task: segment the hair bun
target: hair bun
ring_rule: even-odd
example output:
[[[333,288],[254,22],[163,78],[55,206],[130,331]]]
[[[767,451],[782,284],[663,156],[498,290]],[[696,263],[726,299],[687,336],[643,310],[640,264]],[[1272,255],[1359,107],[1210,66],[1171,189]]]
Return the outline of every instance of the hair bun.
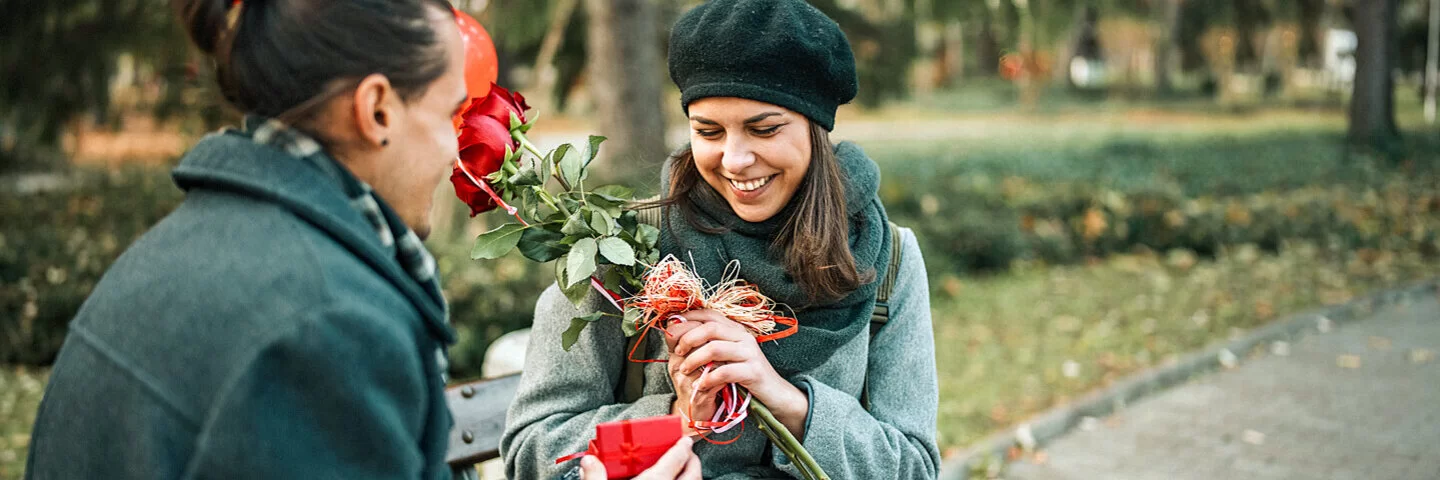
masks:
[[[239,3],[232,0],[172,0],[172,5],[179,14],[181,21],[193,43],[202,51],[212,56],[217,54],[222,44],[222,39],[232,30],[233,24],[231,16],[232,6]],[[238,7],[234,9],[238,14]]]

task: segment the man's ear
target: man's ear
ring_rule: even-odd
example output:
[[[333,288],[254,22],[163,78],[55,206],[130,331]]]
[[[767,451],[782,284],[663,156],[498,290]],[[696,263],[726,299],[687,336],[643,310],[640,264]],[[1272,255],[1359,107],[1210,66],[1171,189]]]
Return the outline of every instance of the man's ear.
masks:
[[[394,90],[387,77],[379,74],[373,74],[364,78],[354,92],[353,114],[360,138],[363,142],[378,148],[388,145],[391,138],[395,112],[394,107],[399,94]]]

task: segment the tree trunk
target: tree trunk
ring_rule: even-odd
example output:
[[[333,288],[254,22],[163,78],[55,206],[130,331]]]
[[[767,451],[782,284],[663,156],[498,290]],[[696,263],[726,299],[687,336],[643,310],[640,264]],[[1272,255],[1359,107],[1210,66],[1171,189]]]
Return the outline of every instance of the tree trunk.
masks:
[[[1209,18],[1211,14],[1205,10],[1209,2],[1182,1],[1177,16],[1176,28],[1174,32],[1177,49],[1180,57],[1180,70],[1188,74],[1194,73],[1208,67],[1201,43],[1201,37],[1210,22]]]
[[[1160,0],[1156,8],[1157,20],[1160,30],[1155,37],[1153,64],[1153,74],[1155,81],[1155,92],[1162,97],[1171,95],[1174,90],[1170,75],[1174,61],[1173,59],[1177,45],[1180,9],[1180,0]]]
[[[597,108],[596,124],[600,133],[609,138],[601,150],[603,165],[624,169],[640,165],[657,165],[668,153],[665,143],[665,121],[661,104],[662,99],[661,76],[664,71],[656,31],[656,6],[653,0],[585,0],[588,16],[588,56],[589,86]]]
[[[579,0],[559,0],[553,10],[550,23],[541,44],[535,64],[534,85],[535,98],[530,99],[530,103],[540,112],[550,112],[558,103],[559,94],[555,91],[559,75],[555,62],[555,58],[565,38],[566,31]]]
[[[1323,34],[1322,23],[1324,16],[1325,0],[1297,0],[1299,11],[1299,25],[1298,62],[1300,66],[1307,68],[1318,68],[1323,62],[1321,47]]]
[[[1393,152],[1398,147],[1399,135],[1395,122],[1394,110],[1392,66],[1394,49],[1392,39],[1395,22],[1395,0],[1356,0],[1354,4],[1354,17],[1353,22],[1358,42],[1355,54],[1356,60],[1356,69],[1349,113],[1348,139],[1352,145],[1384,152]]]
[[[993,76],[998,73],[999,63],[1001,54],[994,23],[998,20],[994,12],[987,9],[987,12],[981,20],[981,25],[977,32],[976,45],[976,55],[978,71],[984,76]]]
[[[1258,31],[1268,21],[1267,14],[1257,0],[1233,0],[1236,29],[1236,38],[1234,63],[1236,71],[1251,74],[1259,73],[1260,67],[1260,55],[1255,43],[1255,38]]]

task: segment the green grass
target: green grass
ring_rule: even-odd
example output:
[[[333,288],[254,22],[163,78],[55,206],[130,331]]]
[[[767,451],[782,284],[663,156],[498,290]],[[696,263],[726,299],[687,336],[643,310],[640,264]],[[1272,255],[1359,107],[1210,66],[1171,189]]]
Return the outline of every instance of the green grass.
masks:
[[[19,367],[6,367],[0,370],[0,478],[20,478],[23,473],[34,416],[42,395],[44,383],[48,376],[48,370]]]

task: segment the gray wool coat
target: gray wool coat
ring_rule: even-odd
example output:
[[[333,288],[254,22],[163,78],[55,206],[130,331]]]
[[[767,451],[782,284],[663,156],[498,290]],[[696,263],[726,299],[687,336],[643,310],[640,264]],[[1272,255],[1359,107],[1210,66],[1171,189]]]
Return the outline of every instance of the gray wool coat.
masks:
[[[897,247],[904,249],[897,280],[890,298],[890,320],[875,336],[859,335],[821,366],[788,379],[809,396],[811,407],[802,442],[829,476],[835,479],[932,479],[938,476],[939,454],[935,440],[938,391],[933,337],[925,265],[912,231],[902,228]],[[632,403],[619,403],[620,380],[626,363],[626,341],[616,319],[607,317],[586,328],[570,351],[561,350],[561,333],[569,327],[571,318],[581,314],[554,285],[539,298],[520,386],[509,411],[501,446],[509,479],[551,479],[575,467],[576,460],[557,465],[555,458],[585,450],[598,422],[669,414],[675,395],[664,362],[646,365],[644,396]],[[791,478],[799,472],[756,428],[749,418],[738,442],[726,445],[695,444],[707,479]],[[646,358],[665,358],[664,340],[653,335],[645,341]],[[602,309],[600,297],[592,294],[583,311]],[[871,408],[867,410],[858,399],[867,381]]]

